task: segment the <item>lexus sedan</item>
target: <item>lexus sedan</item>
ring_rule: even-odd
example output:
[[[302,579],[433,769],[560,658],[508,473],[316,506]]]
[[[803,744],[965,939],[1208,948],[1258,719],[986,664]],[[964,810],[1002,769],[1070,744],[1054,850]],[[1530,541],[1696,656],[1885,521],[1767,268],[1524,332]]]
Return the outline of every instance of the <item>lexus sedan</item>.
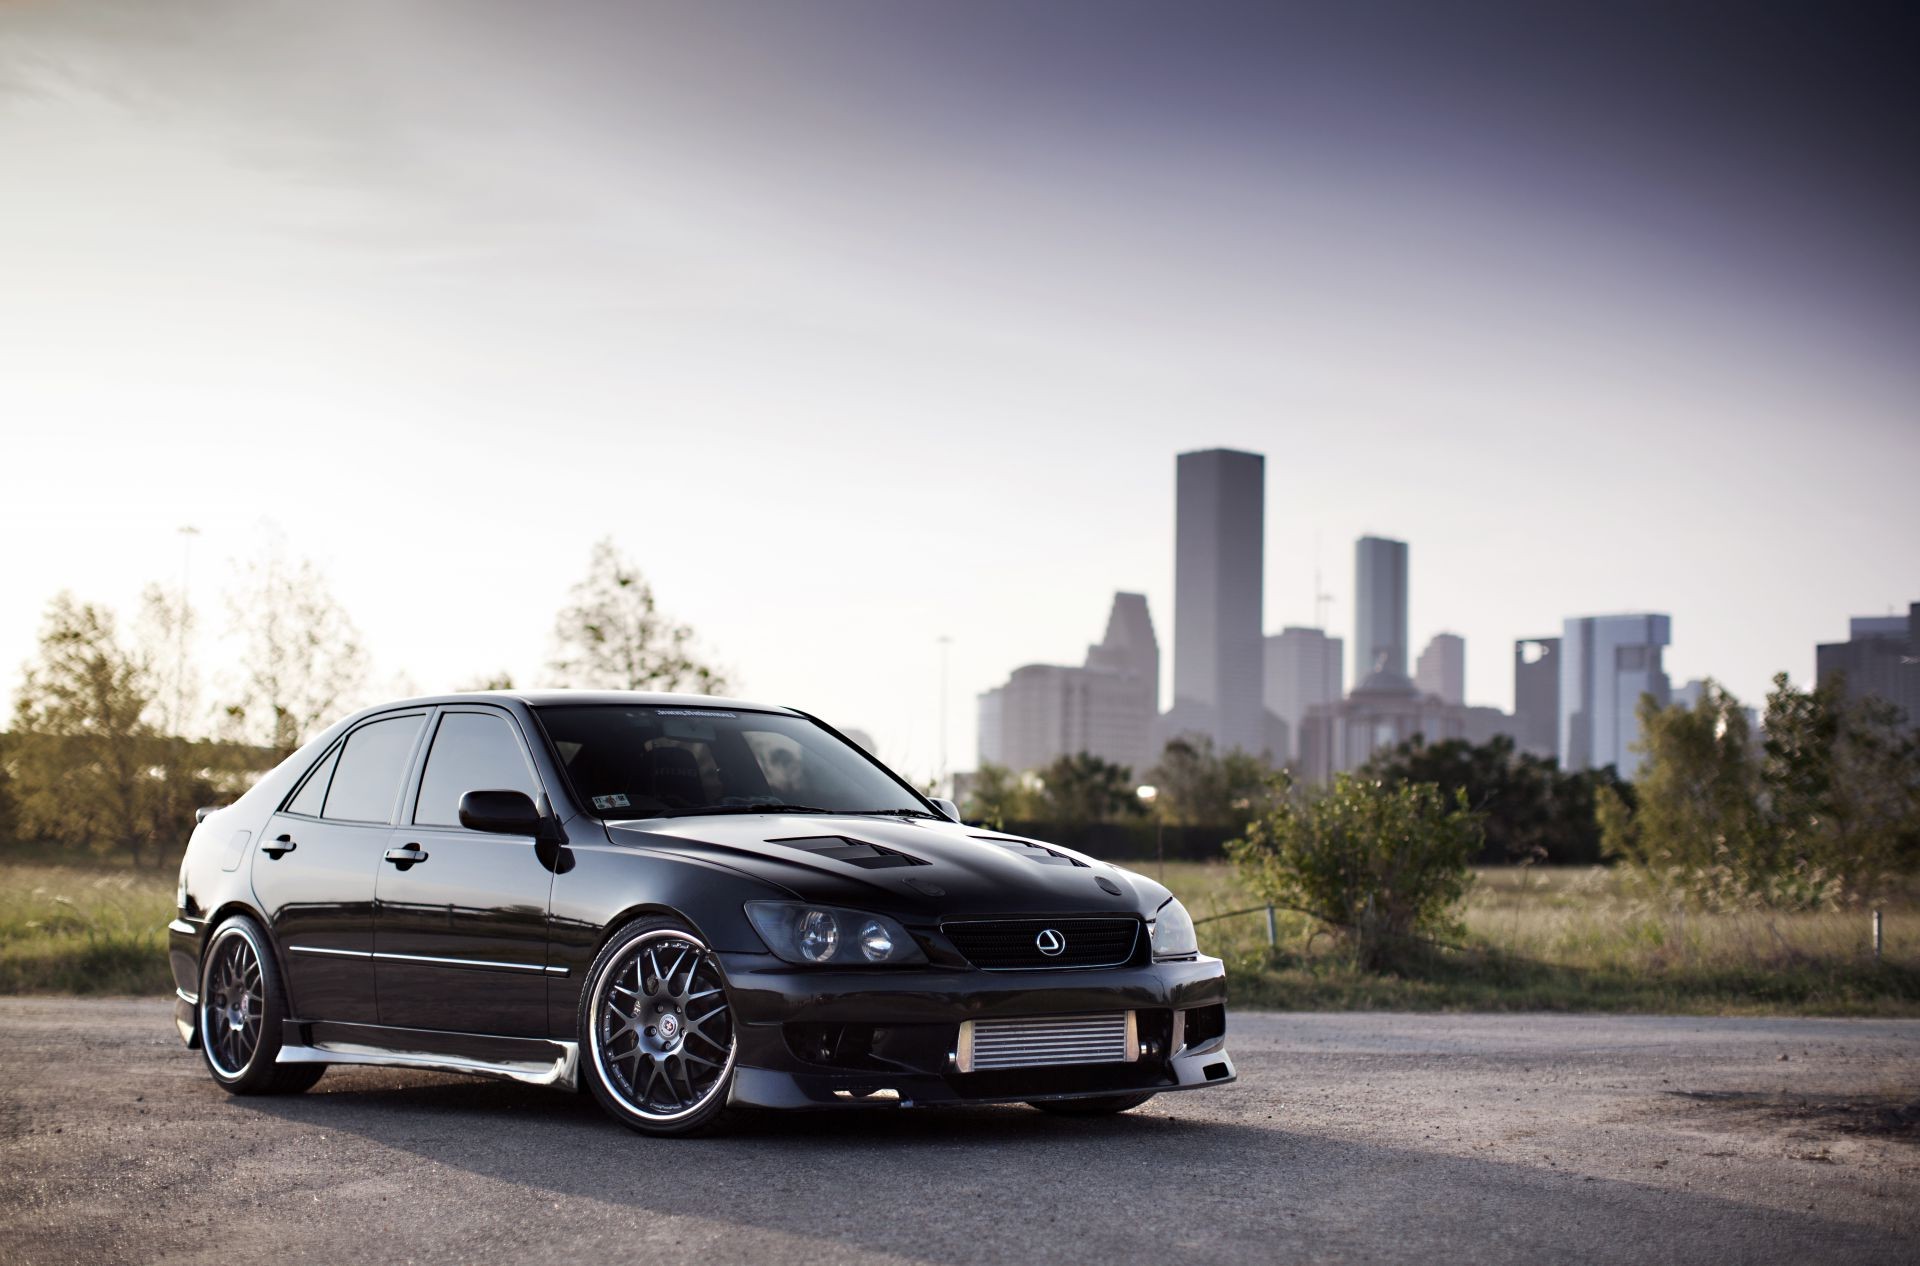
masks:
[[[1047,843],[968,826],[827,725],[799,711],[708,697],[632,693],[498,692],[403,701],[355,714],[312,740],[231,805],[203,811],[183,862],[169,942],[179,1034],[224,1089],[241,1094],[304,1091],[332,1064],[378,1064],[483,1074],[591,1092],[614,1118],[643,1133],[674,1136],[708,1128],[729,1105],[774,1108],[1021,1102],[1073,1116],[1124,1112],[1159,1093],[1231,1083],[1222,963],[1199,953],[1190,916],[1160,883]]]

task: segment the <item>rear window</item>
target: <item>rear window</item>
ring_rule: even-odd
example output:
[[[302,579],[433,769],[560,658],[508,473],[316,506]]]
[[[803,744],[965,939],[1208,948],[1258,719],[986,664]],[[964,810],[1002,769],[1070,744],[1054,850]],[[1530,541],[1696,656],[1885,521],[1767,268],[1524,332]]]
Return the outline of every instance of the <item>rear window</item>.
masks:
[[[376,720],[351,732],[343,746],[326,795],[322,816],[328,819],[373,823],[391,823],[424,718],[422,713]]]

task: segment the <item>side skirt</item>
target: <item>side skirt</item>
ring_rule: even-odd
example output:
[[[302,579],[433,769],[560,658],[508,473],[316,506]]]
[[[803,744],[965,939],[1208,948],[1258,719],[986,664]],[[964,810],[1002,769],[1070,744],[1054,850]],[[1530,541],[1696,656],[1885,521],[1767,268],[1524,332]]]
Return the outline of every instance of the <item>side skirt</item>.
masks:
[[[277,1063],[357,1064],[411,1068],[489,1076],[534,1085],[576,1089],[578,1084],[579,1044],[575,1042],[321,1022],[289,1022],[291,1031],[277,1058]]]

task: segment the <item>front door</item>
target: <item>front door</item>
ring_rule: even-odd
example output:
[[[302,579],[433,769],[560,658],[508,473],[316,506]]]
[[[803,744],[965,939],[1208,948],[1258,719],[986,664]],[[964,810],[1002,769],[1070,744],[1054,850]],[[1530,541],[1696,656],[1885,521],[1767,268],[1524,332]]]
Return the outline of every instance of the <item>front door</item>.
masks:
[[[540,789],[516,722],[503,710],[479,706],[440,711],[418,787],[379,867],[374,945],[381,1023],[388,1026],[509,1036],[546,1037],[547,917],[553,877],[531,838],[470,831],[458,825],[458,805],[465,792],[515,789],[539,801]]]
[[[255,851],[249,875],[285,968],[291,1014],[298,1019],[369,1023],[378,1021],[372,956],[377,877],[426,715],[425,711],[374,718],[354,729],[316,764],[291,799],[271,818]]]

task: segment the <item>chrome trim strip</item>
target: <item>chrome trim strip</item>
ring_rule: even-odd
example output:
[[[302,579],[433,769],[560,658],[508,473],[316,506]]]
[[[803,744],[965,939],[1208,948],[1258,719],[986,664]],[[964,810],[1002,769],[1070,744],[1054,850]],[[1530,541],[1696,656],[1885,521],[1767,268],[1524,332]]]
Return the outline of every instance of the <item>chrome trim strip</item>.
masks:
[[[276,1061],[281,1064],[309,1063],[379,1065],[491,1076],[539,1086],[556,1086],[570,1091],[578,1086],[579,1044],[573,1041],[548,1041],[557,1053],[551,1062],[496,1060],[426,1052],[398,1051],[364,1044],[323,1042],[308,1046],[283,1045]]]
[[[371,952],[324,947],[297,945],[288,945],[289,953],[308,955],[341,957],[366,960],[375,957]]]
[[[479,960],[407,954],[392,952],[376,951],[370,956],[377,960],[427,964],[431,965],[484,970],[498,970],[542,974],[548,973],[549,968],[544,965],[488,960]]]

